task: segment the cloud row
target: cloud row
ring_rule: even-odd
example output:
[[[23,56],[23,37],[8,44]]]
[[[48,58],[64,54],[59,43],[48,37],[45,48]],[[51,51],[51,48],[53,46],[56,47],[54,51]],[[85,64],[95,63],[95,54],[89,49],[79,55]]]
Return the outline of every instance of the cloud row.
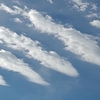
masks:
[[[58,54],[53,51],[48,52],[44,50],[43,49],[42,47],[38,46],[39,42],[38,41],[34,41],[29,38],[28,38],[23,35],[18,35],[15,33],[4,27],[0,27],[0,40],[3,40],[5,45],[11,48],[23,51],[25,54],[26,52],[27,57],[34,58],[36,60],[41,62],[41,64],[48,68],[50,68],[54,70],[70,76],[77,76],[78,74],[78,73],[74,67],[67,61],[66,61],[59,56]]]
[[[83,11],[81,12],[88,10],[86,9],[90,7],[90,9],[96,11],[98,8],[95,3],[93,3],[81,0],[70,0],[70,1],[73,5],[74,8],[78,10],[76,11]]]
[[[91,36],[89,36],[86,34],[81,33],[81,32],[76,30],[73,28],[66,28],[62,25],[56,23],[49,19],[48,19],[41,14],[35,10],[31,10],[27,13],[27,17],[31,22],[34,28],[35,25],[35,28],[41,31],[42,33],[51,34],[53,35],[63,42],[66,47],[65,48],[65,49],[70,51],[75,54],[81,57],[82,60],[95,64],[100,65],[100,47],[98,45],[97,41],[96,41],[92,39],[91,40]]]
[[[94,3],[81,0],[70,0],[71,4],[73,4],[73,7],[77,9],[77,11],[83,11],[81,12],[86,11],[85,16],[86,18],[90,19],[90,17],[93,21],[92,20],[89,24],[97,28],[100,28],[100,24],[99,26],[100,22],[99,20],[93,20],[94,18],[98,18],[99,19],[100,18],[100,14],[98,13],[99,11],[99,6],[98,8],[97,4]],[[83,12],[83,14],[84,14],[84,13]]]
[[[55,23],[49,15],[46,15],[50,17],[49,18],[45,16],[44,16],[39,12],[33,9],[29,10],[30,9],[24,9],[24,10],[16,6],[13,6],[14,9],[12,9],[3,4],[0,4],[0,9],[5,11],[13,15],[14,14],[19,14],[25,18],[27,18],[31,23],[31,27],[35,28],[34,27],[42,33],[44,33],[50,35],[50,34],[57,38],[58,40],[62,41],[65,46],[65,49],[75,54],[81,58],[81,60],[98,65],[100,66],[100,47],[98,46],[98,42],[93,39],[93,36],[81,33],[81,32],[76,30],[73,28],[65,28],[63,25]],[[39,46],[39,43],[28,38],[22,35],[19,35],[15,33],[4,27],[0,27],[0,41],[4,43],[7,46],[11,48],[23,51],[27,56],[28,57],[34,58],[36,60],[40,61],[44,66],[60,72],[70,76],[78,76],[78,72],[77,71],[72,65],[70,62],[66,61],[59,56],[58,54],[53,51],[48,52],[44,50],[43,49],[43,48]]]
[[[31,23],[31,25],[34,29],[34,26],[38,31],[39,29],[41,33],[49,34],[53,35],[64,43],[65,47],[65,49],[70,51],[78,56],[80,56],[81,60],[95,64],[99,65],[100,66],[100,54],[99,50],[100,52],[100,47],[98,46],[98,42],[93,39],[93,37],[91,40],[91,35],[84,34],[79,31],[78,31],[73,28],[65,28],[63,25],[59,24],[56,23],[52,21],[52,18],[49,18],[44,16],[39,12],[34,9],[29,10],[25,11],[27,10],[22,10],[21,8],[17,7],[11,11],[17,14],[20,13],[20,15],[24,17],[25,18],[29,19]],[[16,10],[18,11],[20,11],[16,13]],[[6,9],[1,9],[4,10]]]
[[[17,72],[18,73],[24,76],[25,76],[28,81],[33,82],[37,84],[45,85],[49,85],[49,83],[45,82],[41,76],[30,68],[28,64],[23,62],[23,61],[14,56],[13,54],[8,51],[2,50],[0,50],[0,67],[9,71]],[[5,81],[4,81],[2,76],[0,76],[0,84],[6,85]]]
[[[84,2],[81,0],[71,0],[72,3],[73,1],[74,8],[75,8],[79,11],[85,11],[87,8],[89,4],[88,2]]]

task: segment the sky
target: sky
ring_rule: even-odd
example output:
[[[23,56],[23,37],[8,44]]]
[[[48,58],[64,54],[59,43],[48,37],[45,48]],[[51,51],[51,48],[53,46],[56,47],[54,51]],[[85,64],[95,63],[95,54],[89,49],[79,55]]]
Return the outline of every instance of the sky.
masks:
[[[0,0],[0,98],[3,100],[100,100],[100,32],[100,9],[99,4],[100,6],[100,0]]]

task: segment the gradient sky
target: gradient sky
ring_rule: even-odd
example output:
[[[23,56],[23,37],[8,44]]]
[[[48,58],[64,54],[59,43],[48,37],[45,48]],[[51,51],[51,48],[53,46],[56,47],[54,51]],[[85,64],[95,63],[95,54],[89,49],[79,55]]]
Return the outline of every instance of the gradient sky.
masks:
[[[18,0],[0,0],[0,99],[3,100],[100,100],[100,11],[100,1],[98,0]]]

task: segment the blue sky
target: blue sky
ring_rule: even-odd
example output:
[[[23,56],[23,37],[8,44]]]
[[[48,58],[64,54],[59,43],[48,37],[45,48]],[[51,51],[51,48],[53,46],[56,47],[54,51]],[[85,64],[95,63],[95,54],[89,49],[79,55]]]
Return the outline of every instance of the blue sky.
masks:
[[[98,0],[32,0],[0,0],[0,98],[3,100],[100,100],[100,58],[100,13],[99,15],[100,7],[99,9],[100,1]]]

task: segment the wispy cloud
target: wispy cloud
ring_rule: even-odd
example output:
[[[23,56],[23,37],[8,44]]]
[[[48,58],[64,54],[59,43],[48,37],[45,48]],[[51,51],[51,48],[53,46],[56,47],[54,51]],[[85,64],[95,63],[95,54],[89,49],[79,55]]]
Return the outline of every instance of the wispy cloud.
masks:
[[[79,11],[85,11],[87,8],[89,4],[88,2],[84,2],[81,0],[72,0],[74,7],[75,8]]]
[[[90,18],[95,18],[96,17],[96,18],[99,18],[99,13],[98,12],[99,11],[99,7],[97,6],[97,4],[94,3],[89,1],[84,1],[84,0],[70,0],[70,2],[68,2],[73,5],[73,8],[75,8],[77,11],[80,11],[83,12],[83,15],[87,18],[91,19]],[[71,7],[72,8],[72,6]],[[84,13],[85,12],[85,13]]]
[[[90,19],[90,18],[94,19],[92,18],[99,18],[99,12],[98,14],[99,8],[95,3],[90,3],[90,5],[88,9],[87,8],[87,13],[85,17]]]
[[[90,26],[91,25],[97,28],[100,28],[100,20],[94,20],[90,22]]]
[[[49,2],[52,4],[53,4],[53,1],[51,0],[46,0]]]
[[[95,64],[100,65],[100,60],[99,62],[100,58],[100,47],[96,44],[98,44],[95,40],[91,39],[91,36],[86,35],[88,34],[83,34],[79,31],[78,31],[73,28],[65,28],[63,25],[59,24],[56,23],[48,19],[41,14],[35,10],[30,10],[28,14],[27,13],[27,18],[30,20],[33,25],[33,28],[35,25],[35,28],[39,30],[43,33],[50,34],[54,35],[56,37],[64,43],[66,47],[65,48],[65,49],[70,51],[75,54],[81,57],[82,60]]]
[[[13,9],[9,8],[9,7],[2,3],[0,3],[0,10],[3,10],[7,12],[8,13],[13,14],[11,15],[17,14],[21,14],[22,10],[18,7],[17,6],[13,6]]]
[[[12,2],[17,4],[20,5],[21,5],[19,1],[17,0],[13,0]]]
[[[55,23],[55,22],[47,18],[37,11],[33,9],[32,9],[28,11],[22,10],[22,9],[17,7],[21,13],[19,14],[26,18],[30,20],[30,21],[34,28],[35,27],[38,31],[39,29],[42,33],[54,35],[57,38],[63,42],[66,47],[65,48],[65,49],[70,51],[78,56],[80,56],[83,61],[89,62],[95,64],[100,65],[100,47],[98,45],[97,41],[96,41],[92,38],[91,40],[91,35],[83,34],[79,31],[78,31],[73,28],[65,28],[63,25]],[[2,10],[4,10],[3,8]]]
[[[92,8],[90,9],[94,10],[97,10],[98,8],[96,4],[93,3],[91,4]]]
[[[9,85],[5,82],[5,81],[1,75],[0,76],[0,85],[7,86]]]
[[[98,13],[100,9],[97,5],[97,4],[89,1],[79,0],[70,0],[70,3],[74,5],[72,6],[78,10],[76,11],[79,11],[86,12],[82,14],[86,17],[84,18],[88,18],[90,21],[90,19],[93,20],[93,21],[88,24],[92,24],[90,25],[94,26],[98,28],[100,28],[100,25],[98,24],[100,24],[98,20],[94,20],[92,19],[97,18],[99,19],[100,17],[100,13]]]
[[[85,17],[90,18],[99,18],[98,14],[96,13],[91,12],[91,13],[85,16]]]
[[[18,18],[14,18],[14,22],[21,23],[23,22]]]
[[[25,53],[26,53],[27,56],[35,59],[36,60],[40,61],[42,65],[43,65],[48,68],[50,68],[54,70],[70,76],[74,76],[72,77],[78,76],[78,73],[76,69],[72,66],[70,62],[66,61],[59,56],[58,54],[53,51],[48,52],[44,50],[43,49],[43,48],[39,46],[38,47],[39,43],[38,41],[34,41],[29,38],[25,37],[26,36],[20,35],[20,36],[15,33],[4,27],[0,27],[0,40],[3,40],[6,45],[11,48],[23,51]]]
[[[2,3],[0,3],[0,9],[5,10],[7,12],[12,14],[16,12],[14,11],[13,10]]]
[[[28,65],[29,64],[24,63],[23,61],[19,59],[9,52],[4,50],[0,50],[0,67],[9,71],[12,71],[17,72],[24,76],[31,82],[32,82],[43,85],[48,85],[48,83],[44,81],[40,75],[31,69]],[[2,84],[5,84],[6,86],[6,84],[3,80],[1,80]],[[2,79],[2,77],[0,77],[1,79]]]
[[[92,10],[96,11],[98,8],[96,4],[91,2],[88,2],[87,0],[87,2],[83,0],[70,0],[70,2],[74,5],[72,6],[78,10],[76,11],[86,11],[88,7],[90,10]]]

